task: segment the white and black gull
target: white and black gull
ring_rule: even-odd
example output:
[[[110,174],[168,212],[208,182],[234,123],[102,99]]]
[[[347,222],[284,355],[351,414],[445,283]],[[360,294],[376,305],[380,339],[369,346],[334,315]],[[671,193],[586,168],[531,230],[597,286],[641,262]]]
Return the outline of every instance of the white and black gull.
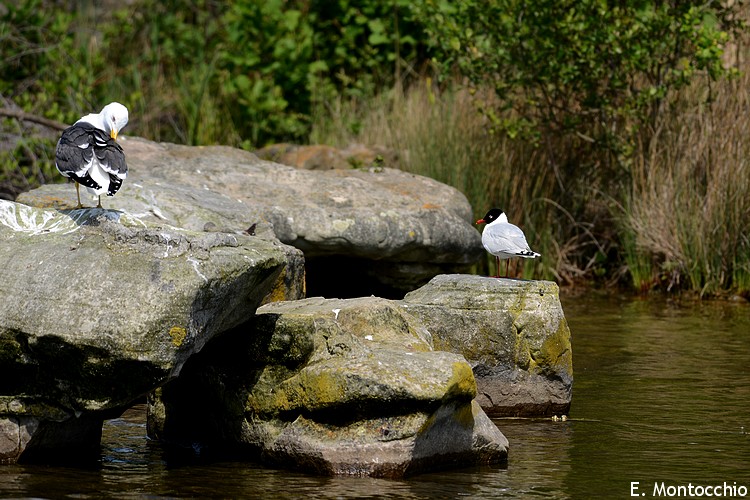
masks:
[[[482,242],[484,247],[488,252],[496,257],[497,267],[497,276],[499,279],[500,259],[506,259],[506,270],[505,277],[508,277],[508,259],[516,257],[529,258],[535,258],[542,255],[531,250],[524,234],[520,228],[508,222],[506,214],[501,210],[497,208],[493,208],[481,219],[477,220],[475,224],[486,224],[482,234]]]
[[[57,144],[55,164],[59,172],[64,176],[75,181],[78,201],[78,208],[82,208],[79,185],[85,186],[90,193],[99,197],[98,205],[101,209],[101,194],[113,196],[120,188],[127,175],[127,166],[122,148],[116,141],[119,132],[128,122],[128,110],[123,104],[112,102],[104,107],[99,114],[88,114],[79,119],[75,124],[63,131],[62,135]]]

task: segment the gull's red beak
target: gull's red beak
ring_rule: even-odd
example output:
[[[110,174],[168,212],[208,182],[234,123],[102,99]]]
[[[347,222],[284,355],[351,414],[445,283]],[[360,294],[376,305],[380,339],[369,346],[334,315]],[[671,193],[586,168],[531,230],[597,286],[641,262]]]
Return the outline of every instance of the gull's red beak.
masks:
[[[484,219],[480,219],[476,221],[476,224],[481,224],[485,223],[485,220]]]

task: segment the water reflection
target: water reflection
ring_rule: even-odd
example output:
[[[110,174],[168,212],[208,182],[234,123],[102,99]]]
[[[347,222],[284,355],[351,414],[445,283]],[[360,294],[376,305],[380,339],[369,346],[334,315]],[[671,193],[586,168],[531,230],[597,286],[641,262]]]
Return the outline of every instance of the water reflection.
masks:
[[[580,491],[582,481],[587,483],[587,493],[596,496],[628,496],[631,482],[638,481],[645,492],[651,496],[655,481],[670,484],[712,484],[736,481],[750,484],[748,437],[742,430],[748,426],[748,412],[743,410],[750,398],[750,370],[750,318],[747,304],[693,304],[689,307],[665,301],[636,301],[611,302],[577,300],[564,304],[574,336],[575,381],[573,413],[593,421],[591,426],[574,434],[571,450],[572,468],[566,482],[568,491]]]
[[[546,419],[495,419],[511,444],[508,466],[501,468],[480,467],[421,475],[401,481],[360,478],[322,478],[261,467],[257,464],[240,462],[178,463],[167,459],[160,445],[145,438],[144,407],[136,407],[104,427],[101,463],[95,468],[20,466],[0,467],[0,497],[75,498],[198,498],[221,497],[246,498],[451,498],[629,498],[631,482],[638,481],[647,498],[651,497],[654,483],[677,484],[740,484],[750,487],[750,412],[750,306],[746,304],[682,304],[664,301],[579,297],[562,300],[573,335],[575,382],[570,420],[563,422]]]

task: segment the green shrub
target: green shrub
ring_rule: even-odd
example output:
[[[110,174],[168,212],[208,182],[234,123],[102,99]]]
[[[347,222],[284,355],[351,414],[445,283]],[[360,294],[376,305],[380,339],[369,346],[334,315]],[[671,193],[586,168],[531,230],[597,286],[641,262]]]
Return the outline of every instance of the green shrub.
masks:
[[[423,39],[419,24],[410,20],[409,2],[401,0],[385,3],[377,1],[241,0],[226,2],[215,0],[137,0],[112,13],[94,4],[68,11],[51,1],[23,0],[8,7],[1,24],[3,66],[0,72],[0,90],[23,109],[68,122],[115,99],[129,105],[133,119],[128,131],[151,138],[192,144],[223,143],[252,148],[279,141],[305,142],[309,134],[311,109],[324,105],[336,94],[370,96],[382,85],[391,85],[426,58],[417,41]]]
[[[597,133],[592,126],[595,121],[611,125],[619,117],[643,119],[653,103],[665,97],[669,90],[683,87],[701,69],[714,78],[723,74],[722,47],[738,24],[738,2],[712,2],[694,1],[663,3],[638,0],[612,4],[601,0],[542,0],[531,3],[519,0],[467,0],[460,2],[422,0],[414,4],[439,54],[436,59],[449,76],[456,69],[473,83],[492,86],[501,102],[518,113],[517,123],[498,122],[511,134],[528,123],[536,133],[543,128]]]
[[[140,0],[118,14],[119,22],[106,24],[104,56],[121,76],[114,84],[133,93],[128,101],[135,105],[135,115],[147,117],[149,123],[141,123],[151,137],[194,144],[219,143],[239,145],[249,149],[280,141],[306,142],[310,131],[310,113],[315,106],[323,106],[337,94],[371,96],[379,86],[392,84],[403,66],[418,59],[417,24],[408,22],[406,0],[384,3],[372,0],[355,2],[340,0],[331,2],[238,0],[233,2],[173,0],[169,2]],[[174,91],[171,95],[164,92],[165,87]]]
[[[40,186],[47,183],[62,179],[55,168],[53,159],[50,155],[53,150],[57,141],[49,139],[43,139],[31,137],[18,140],[12,149],[0,151],[0,199],[13,199],[20,193]]]
[[[633,148],[634,132],[654,118],[668,93],[683,87],[700,73],[715,78],[726,73],[722,59],[722,46],[739,25],[737,13],[739,2],[651,2],[640,0],[609,2],[602,0],[542,0],[534,2],[519,0],[467,0],[460,2],[421,0],[414,7],[425,24],[437,53],[436,59],[445,75],[452,76],[456,70],[474,86],[492,87],[499,100],[482,107],[494,127],[513,137],[521,136],[543,145],[550,135],[574,135],[580,138],[578,158],[595,156],[590,174],[598,179],[619,181],[626,171]],[[568,176],[578,177],[586,164],[558,162],[562,181]]]
[[[527,213],[517,218],[531,220],[548,235],[552,252],[542,248],[541,253],[555,256],[554,272],[560,277],[615,280],[621,274],[620,262],[628,265],[635,282],[648,288],[655,283],[666,289],[685,287],[703,292],[728,288],[737,270],[746,267],[746,246],[734,226],[717,225],[720,219],[735,220],[737,213],[746,213],[737,192],[744,192],[745,179],[730,186],[739,190],[720,194],[720,172],[739,161],[735,154],[724,157],[728,163],[715,171],[710,159],[719,148],[708,145],[700,154],[666,166],[651,150],[663,146],[665,129],[687,131],[679,125],[692,115],[671,109],[691,84],[703,90],[692,94],[691,106],[697,107],[704,120],[736,122],[733,114],[715,116],[713,110],[704,107],[718,78],[736,73],[723,62],[723,46],[743,29],[741,2],[650,2],[638,0],[614,3],[601,0],[541,0],[535,3],[518,0],[467,0],[460,2],[420,0],[413,5],[431,38],[441,74],[451,80],[458,74],[477,95],[479,106],[493,130],[517,141],[513,151],[536,150],[523,160],[510,162],[510,167],[516,176],[525,173],[544,181],[543,198],[534,198],[529,191],[498,191],[501,206],[522,206]],[[660,248],[642,228],[648,226],[649,202],[658,202],[654,207],[665,215],[653,220],[659,237],[671,231],[671,238],[660,238],[671,247]],[[711,173],[692,182],[694,158],[706,161],[698,170]],[[665,152],[679,155],[679,149],[690,145],[670,140]],[[623,226],[622,205],[635,210]],[[701,182],[712,187],[713,195],[704,193]],[[564,220],[568,228],[561,228],[557,220]],[[727,229],[718,237],[716,227]],[[488,99],[485,88],[494,91]]]
[[[27,0],[6,3],[0,19],[0,95],[27,111],[35,112],[49,118],[65,122],[70,122],[80,117],[82,110],[89,110],[96,99],[96,88],[97,73],[89,68],[98,68],[102,62],[96,51],[89,50],[94,41],[84,34],[74,32],[75,15],[62,9],[52,9],[42,0]]]

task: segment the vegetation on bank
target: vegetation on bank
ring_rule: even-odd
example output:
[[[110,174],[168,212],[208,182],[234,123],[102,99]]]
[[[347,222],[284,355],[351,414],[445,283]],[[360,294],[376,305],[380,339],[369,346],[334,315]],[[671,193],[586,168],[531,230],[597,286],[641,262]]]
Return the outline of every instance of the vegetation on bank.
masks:
[[[437,0],[233,1],[140,0],[113,11],[94,1],[70,11],[44,0],[24,0],[0,10],[0,107],[18,106],[24,111],[67,123],[113,99],[131,108],[130,134],[186,144],[228,144],[251,149],[273,142],[313,142],[344,146],[354,141],[385,146],[400,152],[400,167],[454,185],[466,194],[479,218],[490,206],[500,206],[525,232],[543,259],[523,262],[525,277],[554,278],[563,284],[588,283],[631,286],[638,290],[693,291],[703,294],[750,291],[750,242],[745,221],[750,220],[750,141],[746,133],[750,89],[742,47],[745,10],[741,2],[610,2],[598,0],[524,2],[515,0],[445,2]],[[0,191],[8,196],[56,178],[51,158],[55,134],[38,134],[40,126],[5,118],[0,149]]]

